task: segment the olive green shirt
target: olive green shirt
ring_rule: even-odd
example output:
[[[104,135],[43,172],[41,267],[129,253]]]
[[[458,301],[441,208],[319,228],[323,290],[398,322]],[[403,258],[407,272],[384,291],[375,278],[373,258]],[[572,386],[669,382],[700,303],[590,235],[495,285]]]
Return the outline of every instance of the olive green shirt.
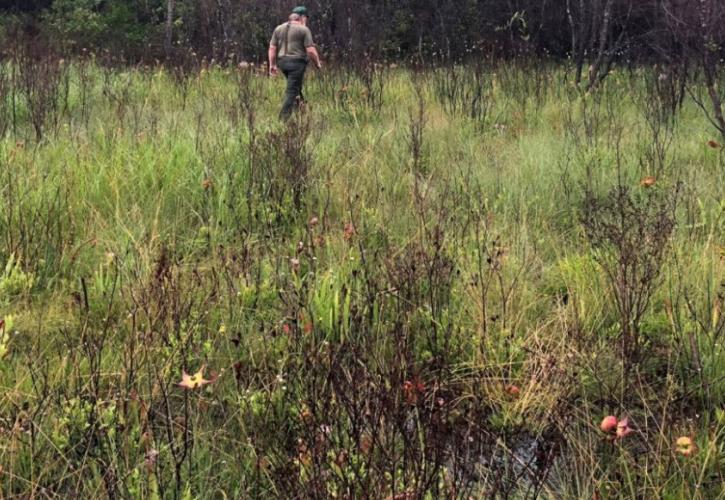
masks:
[[[270,46],[277,47],[277,58],[287,57],[303,59],[307,59],[306,48],[313,46],[313,41],[312,34],[309,28],[299,23],[291,22],[280,25],[275,29],[270,42]]]

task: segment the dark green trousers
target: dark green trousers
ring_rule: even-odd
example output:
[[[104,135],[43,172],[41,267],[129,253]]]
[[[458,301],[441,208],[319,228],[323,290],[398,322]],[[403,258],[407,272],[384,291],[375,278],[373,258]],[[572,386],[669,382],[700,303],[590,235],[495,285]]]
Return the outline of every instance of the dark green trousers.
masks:
[[[281,58],[278,62],[278,67],[287,79],[287,84],[283,106],[280,113],[280,119],[286,121],[291,115],[294,110],[304,98],[302,90],[307,63],[306,59],[290,58]]]

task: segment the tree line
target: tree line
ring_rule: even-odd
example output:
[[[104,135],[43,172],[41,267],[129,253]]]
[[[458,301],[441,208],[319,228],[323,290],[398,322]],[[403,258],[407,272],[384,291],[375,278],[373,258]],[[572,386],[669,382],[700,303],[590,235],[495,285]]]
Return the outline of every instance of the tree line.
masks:
[[[574,60],[578,78],[598,79],[616,59],[636,60],[669,57],[691,50],[693,44],[706,43],[713,52],[722,51],[725,35],[725,3],[721,0],[307,0],[306,4],[312,13],[311,23],[319,43],[330,56],[342,60],[368,56],[389,60],[463,61],[484,54],[499,57],[536,56],[570,57]],[[0,25],[6,37],[27,34],[46,37],[64,50],[105,49],[130,58],[171,58],[181,50],[190,50],[203,57],[218,60],[263,60],[270,31],[286,17],[294,2],[285,0],[0,0]]]
[[[685,95],[687,82],[694,75],[705,84],[706,92],[696,97],[703,108],[710,109],[711,120],[725,138],[725,118],[722,111],[725,85],[717,83],[722,79],[725,53],[725,0],[304,0],[312,14],[311,23],[317,42],[330,62],[355,65],[362,62],[404,62],[429,65],[512,58],[550,58],[570,60],[574,83],[587,89],[595,88],[609,73],[615,63],[635,64],[644,62],[662,64],[660,85],[675,103]],[[177,64],[204,59],[224,63],[263,61],[272,28],[286,18],[294,3],[289,0],[0,0],[0,37],[6,52],[26,40],[41,40],[60,53],[87,51],[109,55],[115,60],[134,62],[152,59]]]

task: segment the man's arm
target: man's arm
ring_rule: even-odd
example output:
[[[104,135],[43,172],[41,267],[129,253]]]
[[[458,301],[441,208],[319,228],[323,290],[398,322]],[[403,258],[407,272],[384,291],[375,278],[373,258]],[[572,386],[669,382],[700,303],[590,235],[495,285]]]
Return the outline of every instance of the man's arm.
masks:
[[[308,57],[312,61],[318,69],[321,69],[321,62],[319,54],[316,49],[313,40],[311,31],[306,27],[305,32],[304,46]]]
[[[311,46],[306,48],[306,52],[308,56],[319,70],[322,66],[320,58],[316,48],[313,46]]]
[[[272,36],[268,50],[269,75],[274,76],[278,73],[276,62],[277,56],[277,32],[275,31]]]
[[[276,75],[278,71],[276,65],[277,47],[273,45],[270,45],[268,51],[269,72],[272,76]]]

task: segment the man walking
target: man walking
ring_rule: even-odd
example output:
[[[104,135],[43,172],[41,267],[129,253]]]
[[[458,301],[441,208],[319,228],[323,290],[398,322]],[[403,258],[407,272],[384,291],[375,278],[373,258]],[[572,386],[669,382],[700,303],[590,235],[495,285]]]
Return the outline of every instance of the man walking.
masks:
[[[302,91],[304,77],[309,59],[320,69],[321,63],[319,55],[313,44],[312,33],[306,25],[308,18],[308,11],[306,7],[300,6],[295,8],[289,17],[289,21],[279,26],[275,29],[271,39],[268,54],[270,75],[275,76],[280,69],[287,79],[287,85],[284,102],[280,114],[280,118],[285,121],[291,116],[293,110],[304,99]]]

